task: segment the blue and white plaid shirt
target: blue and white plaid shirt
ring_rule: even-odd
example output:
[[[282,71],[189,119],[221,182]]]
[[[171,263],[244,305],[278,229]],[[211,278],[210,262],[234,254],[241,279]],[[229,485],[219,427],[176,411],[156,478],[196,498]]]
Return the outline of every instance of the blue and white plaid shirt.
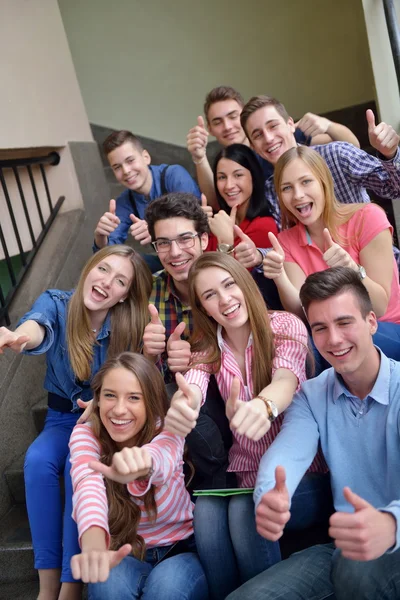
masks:
[[[333,142],[328,144],[311,147],[324,158],[331,172],[334,183],[334,190],[337,200],[343,203],[367,203],[371,201],[365,188],[370,189],[381,197],[395,200],[400,198],[400,148],[392,160],[381,160],[346,142]],[[271,205],[272,215],[276,221],[279,229],[281,228],[281,216],[278,198],[275,190],[273,176],[265,181],[265,194]],[[394,248],[397,263],[400,264],[400,254],[398,249]],[[261,249],[261,254],[267,253]]]

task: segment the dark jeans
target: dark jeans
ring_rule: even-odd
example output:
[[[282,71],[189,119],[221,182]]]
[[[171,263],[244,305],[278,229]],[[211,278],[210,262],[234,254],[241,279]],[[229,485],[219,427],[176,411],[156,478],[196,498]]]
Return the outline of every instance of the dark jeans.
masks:
[[[263,276],[263,274],[253,269],[252,274],[253,278],[257,284],[261,292],[268,309],[273,310],[284,310],[282,305],[276,285],[274,281]]]

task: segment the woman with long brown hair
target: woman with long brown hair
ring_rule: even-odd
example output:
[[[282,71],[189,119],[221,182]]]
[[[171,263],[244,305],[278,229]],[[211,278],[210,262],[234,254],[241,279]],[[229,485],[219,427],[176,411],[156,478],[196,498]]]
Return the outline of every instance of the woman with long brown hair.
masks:
[[[68,503],[72,495],[66,490],[64,537],[63,541],[62,512],[59,477],[65,473],[66,488],[69,481],[69,467],[66,462],[70,434],[79,416],[78,399],[87,400],[92,398],[91,379],[108,356],[114,356],[124,350],[139,350],[145,325],[148,321],[147,312],[148,299],[152,286],[151,274],[141,257],[129,247],[114,245],[101,250],[90,258],[84,267],[75,291],[48,290],[41,295],[13,332],[5,328],[0,328],[0,350],[9,347],[14,351],[35,355],[46,353],[47,367],[44,386],[48,393],[48,411],[44,429],[27,450],[24,469],[27,506],[35,558],[35,566],[39,571],[40,587],[39,600],[75,599],[80,597],[80,585],[75,583],[69,567],[70,557],[76,550],[77,542],[76,529],[71,518],[72,507]],[[60,590],[60,573],[62,585]]]
[[[199,257],[191,268],[189,279],[190,299],[193,315],[194,331],[191,339],[192,357],[190,368],[184,378],[176,377],[181,390],[174,395],[166,419],[166,428],[184,437],[193,428],[201,405],[205,400],[210,374],[214,374],[222,397],[226,404],[226,411],[233,434],[233,443],[229,453],[229,471],[235,473],[240,488],[254,488],[260,460],[280,429],[285,408],[291,403],[295,391],[306,377],[305,368],[308,341],[306,328],[296,316],[283,312],[268,312],[261,294],[250,273],[231,256],[225,254],[210,252]],[[238,586],[269,567],[280,559],[279,545],[263,539],[256,531],[253,500],[250,493],[224,498],[212,496],[198,498],[195,511],[195,532],[199,555],[206,573],[212,597],[216,600],[224,598]],[[312,470],[323,473],[326,468],[319,455],[312,465]],[[306,493],[305,502],[310,499]]]
[[[184,439],[163,430],[165,414],[168,406],[166,390],[162,377],[154,364],[140,354],[123,353],[104,364],[93,380],[94,401],[89,422],[75,427],[70,440],[71,460],[71,473],[74,490],[74,517],[77,522],[82,552],[71,559],[73,575],[89,582],[89,600],[107,600],[112,597],[122,600],[136,599],[153,600],[160,598],[164,600],[208,600],[207,583],[195,550],[192,520],[192,503],[185,487],[182,466]]]

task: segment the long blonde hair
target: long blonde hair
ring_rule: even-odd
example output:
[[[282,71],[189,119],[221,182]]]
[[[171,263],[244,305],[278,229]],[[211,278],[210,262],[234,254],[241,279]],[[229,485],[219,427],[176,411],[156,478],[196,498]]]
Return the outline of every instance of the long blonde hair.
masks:
[[[257,285],[248,271],[231,256],[218,252],[209,252],[200,256],[191,267],[189,274],[189,302],[192,310],[193,320],[193,333],[190,339],[192,352],[205,353],[199,358],[201,363],[210,366],[210,370],[214,373],[220,369],[221,361],[221,355],[217,340],[217,323],[213,318],[208,316],[200,301],[196,291],[196,280],[200,272],[208,268],[217,267],[222,269],[229,273],[241,290],[245,300],[249,318],[250,329],[253,337],[253,362],[252,371],[253,393],[257,394],[272,381],[272,364],[275,352],[274,335],[265,303]]]
[[[76,289],[69,303],[67,319],[67,342],[70,361],[75,376],[80,380],[88,380],[91,375],[94,347],[93,333],[91,327],[89,313],[83,302],[83,289],[86,278],[91,270],[98,264],[109,256],[116,255],[126,257],[131,261],[133,268],[133,277],[125,301],[117,304],[110,308],[111,318],[111,330],[108,356],[112,357],[125,350],[138,351],[141,345],[144,329],[148,322],[148,301],[152,288],[152,277],[150,271],[142,257],[129,246],[114,245],[103,248],[89,259],[83,269]]]
[[[314,150],[305,146],[296,146],[286,151],[279,159],[275,167],[274,174],[274,183],[276,192],[278,196],[282,218],[282,229],[287,229],[298,223],[297,219],[285,206],[282,199],[282,192],[281,188],[284,170],[292,161],[298,158],[302,160],[310,169],[321,185],[324,193],[325,202],[322,217],[325,226],[329,231],[333,239],[342,245],[348,245],[350,240],[345,239],[339,235],[338,227],[346,222],[359,210],[366,206],[362,203],[342,204],[336,198],[334,192],[334,182],[330,171],[324,159]]]
[[[121,449],[110,436],[100,419],[99,406],[99,401],[104,378],[110,370],[118,368],[126,369],[135,375],[141,387],[146,410],[146,422],[138,437],[135,445],[139,447],[149,443],[163,430],[164,418],[168,408],[168,402],[166,390],[162,376],[154,364],[141,355],[128,352],[124,352],[113,358],[108,359],[99,370],[93,379],[92,386],[94,395],[93,404],[93,411],[91,417],[92,430],[101,447],[102,454],[100,460],[107,465],[111,465],[113,454]],[[134,556],[141,560],[144,558],[146,548],[143,538],[136,533],[141,517],[141,511],[138,505],[133,502],[126,485],[120,484],[111,480],[105,479],[105,483],[109,508],[108,517],[111,536],[111,542],[110,549],[115,550],[125,543],[132,543]],[[153,485],[142,497],[145,507],[150,520],[154,522],[157,516],[157,508],[155,500],[155,489]]]

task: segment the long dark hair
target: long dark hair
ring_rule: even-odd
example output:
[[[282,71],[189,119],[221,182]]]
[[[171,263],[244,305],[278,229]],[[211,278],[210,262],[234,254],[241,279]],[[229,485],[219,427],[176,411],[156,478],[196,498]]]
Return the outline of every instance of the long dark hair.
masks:
[[[218,154],[215,160],[213,170],[215,191],[220,208],[229,214],[231,209],[220,194],[217,185],[217,173],[219,161],[223,158],[231,160],[239,164],[251,172],[253,190],[247,210],[246,215],[247,219],[252,220],[258,217],[272,216],[271,206],[264,193],[264,178],[262,169],[255,154],[250,148],[243,144],[233,144],[222,149]]]

